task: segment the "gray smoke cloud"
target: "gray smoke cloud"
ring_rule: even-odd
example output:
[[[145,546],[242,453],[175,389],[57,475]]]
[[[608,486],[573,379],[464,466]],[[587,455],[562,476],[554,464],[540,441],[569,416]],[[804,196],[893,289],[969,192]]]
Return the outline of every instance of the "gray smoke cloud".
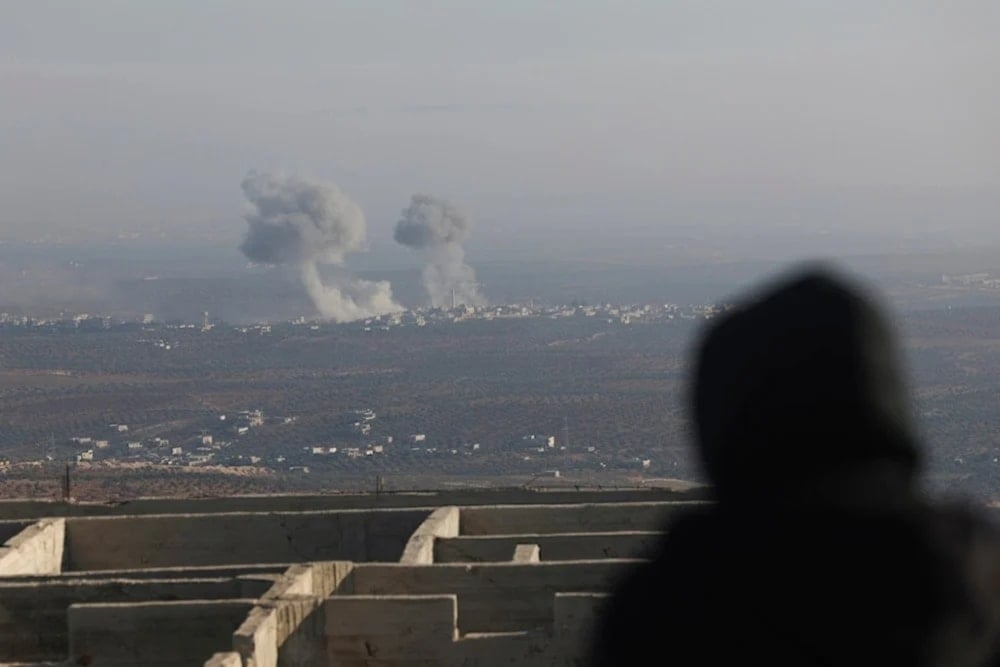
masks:
[[[394,237],[399,244],[427,253],[428,262],[423,271],[423,282],[433,307],[449,307],[454,299],[456,303],[476,306],[485,305],[486,301],[479,289],[474,270],[465,263],[463,243],[471,231],[471,221],[463,211],[449,202],[429,195],[414,194],[408,207],[403,210],[395,228]]]
[[[325,284],[320,275],[319,264],[343,265],[347,254],[360,250],[364,243],[366,227],[364,215],[360,207],[335,185],[316,183],[296,178],[251,171],[240,184],[250,205],[245,217],[249,229],[240,247],[249,260],[259,263],[287,265],[298,268],[303,285],[320,314],[337,322],[345,322],[402,310],[393,298],[390,284],[385,281],[367,281],[341,275],[331,284]]]

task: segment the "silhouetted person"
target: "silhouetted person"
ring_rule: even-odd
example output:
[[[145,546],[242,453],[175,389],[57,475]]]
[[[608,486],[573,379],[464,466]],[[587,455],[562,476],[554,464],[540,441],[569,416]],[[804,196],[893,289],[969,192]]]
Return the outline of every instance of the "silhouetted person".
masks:
[[[714,320],[701,345],[693,386],[693,408],[700,458],[718,501],[673,520],[657,557],[623,582],[613,598],[599,634],[596,658],[599,665],[1000,665],[997,534],[991,526],[963,507],[934,507],[922,498],[917,479],[921,457],[908,415],[908,402],[890,327],[861,291],[823,267],[811,267]]]

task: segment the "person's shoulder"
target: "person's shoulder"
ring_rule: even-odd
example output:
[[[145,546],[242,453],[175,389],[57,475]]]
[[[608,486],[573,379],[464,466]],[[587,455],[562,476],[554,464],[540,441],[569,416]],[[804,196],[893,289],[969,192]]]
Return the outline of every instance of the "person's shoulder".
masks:
[[[975,506],[962,502],[950,502],[937,505],[930,511],[932,536],[942,552],[946,553],[958,571],[960,584],[968,597],[969,610],[979,631],[974,634],[975,640],[972,644],[984,646],[986,651],[992,650],[992,659],[1000,663],[1000,527],[996,519],[996,510]]]
[[[926,513],[931,537],[939,544],[948,548],[951,553],[964,556],[992,554],[996,559],[996,564],[1000,567],[1000,524],[997,520],[997,510],[975,506],[967,502],[950,501],[929,506]]]

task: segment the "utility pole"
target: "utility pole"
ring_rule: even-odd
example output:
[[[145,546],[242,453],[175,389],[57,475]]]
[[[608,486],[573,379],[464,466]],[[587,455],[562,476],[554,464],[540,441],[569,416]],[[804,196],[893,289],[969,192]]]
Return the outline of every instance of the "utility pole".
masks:
[[[70,465],[67,461],[65,465],[65,472],[63,481],[62,496],[63,502],[69,503],[71,499],[71,486]]]
[[[569,428],[568,417],[564,416],[564,421],[562,430],[563,442],[563,446],[569,449]]]

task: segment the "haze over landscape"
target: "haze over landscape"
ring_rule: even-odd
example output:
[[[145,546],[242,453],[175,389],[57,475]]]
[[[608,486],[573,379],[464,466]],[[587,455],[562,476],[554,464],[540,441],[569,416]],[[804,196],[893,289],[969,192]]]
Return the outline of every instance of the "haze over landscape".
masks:
[[[619,254],[652,238],[667,241],[693,227],[705,238],[736,232],[759,239],[788,232],[811,239],[811,251],[822,250],[821,232],[839,243],[871,242],[875,248],[995,242],[999,144],[993,121],[1000,113],[996,5],[987,1],[866,3],[856,0],[835,3],[625,2],[608,12],[606,3],[332,2],[293,1],[276,12],[268,2],[179,2],[165,4],[36,2],[10,4],[0,31],[0,82],[11,101],[0,110],[5,155],[0,173],[4,240],[103,241],[124,237],[228,243],[241,232],[238,180],[251,168],[331,181],[352,195],[369,217],[373,247],[392,248],[391,231],[403,202],[418,189],[462,201],[480,219],[476,253],[569,250],[566,234],[593,250],[606,242]]]
[[[539,475],[627,484],[699,474],[688,456],[683,387],[691,341],[731,295],[799,258],[834,257],[883,290],[904,336],[938,484],[995,497],[999,467],[996,372],[1000,372],[1000,92],[1000,6],[992,2],[620,2],[380,2],[91,2],[39,1],[5,5],[0,38],[0,299],[0,454],[9,465],[3,493],[19,493],[71,460],[95,497],[177,487],[177,470],[205,469],[205,491],[244,490],[365,486],[377,475],[411,486],[495,478],[520,484]],[[122,466],[141,467],[168,480],[115,487]]]

